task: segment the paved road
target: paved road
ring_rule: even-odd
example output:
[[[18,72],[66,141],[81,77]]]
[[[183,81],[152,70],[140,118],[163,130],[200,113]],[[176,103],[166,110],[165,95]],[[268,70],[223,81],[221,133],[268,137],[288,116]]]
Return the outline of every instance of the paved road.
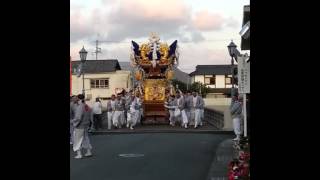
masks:
[[[128,134],[106,135],[97,135],[91,136],[91,142],[94,148],[93,150],[94,156],[90,158],[80,159],[74,159],[74,153],[70,147],[70,174],[71,180],[181,180],[205,180],[212,166],[212,163],[215,158],[215,152],[219,145],[226,140],[233,138],[233,135],[223,134],[170,133],[154,133],[150,134]],[[120,157],[119,154],[141,154],[144,156],[136,157]],[[214,167],[217,169],[223,169],[227,167]]]

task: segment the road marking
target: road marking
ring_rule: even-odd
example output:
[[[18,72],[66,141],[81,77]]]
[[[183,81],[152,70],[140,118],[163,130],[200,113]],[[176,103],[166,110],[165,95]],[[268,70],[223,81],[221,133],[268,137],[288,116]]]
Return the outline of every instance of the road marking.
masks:
[[[126,158],[140,157],[142,157],[144,156],[144,154],[119,154],[118,156]]]

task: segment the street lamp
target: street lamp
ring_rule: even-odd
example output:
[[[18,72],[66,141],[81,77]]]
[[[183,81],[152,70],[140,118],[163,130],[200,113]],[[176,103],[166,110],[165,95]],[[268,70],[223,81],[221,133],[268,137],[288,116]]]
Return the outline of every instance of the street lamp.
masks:
[[[87,56],[87,52],[88,53],[84,48],[84,47],[80,50],[79,55],[80,53],[80,58],[82,65],[82,74],[83,78],[81,79],[83,79],[83,83],[82,94],[85,95],[84,79],[84,64],[86,60]]]
[[[237,46],[233,43],[232,39],[230,43],[227,47],[228,47],[229,54],[231,57],[231,63],[232,69],[231,67],[232,73],[232,91],[234,87],[234,69],[233,71],[234,65],[234,60],[236,53],[236,48]]]

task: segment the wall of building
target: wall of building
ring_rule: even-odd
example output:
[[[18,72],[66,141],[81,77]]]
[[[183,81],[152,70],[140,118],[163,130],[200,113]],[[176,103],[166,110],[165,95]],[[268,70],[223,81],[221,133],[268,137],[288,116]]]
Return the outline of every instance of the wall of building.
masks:
[[[215,76],[216,84],[216,88],[225,88],[225,75],[217,75]]]
[[[217,75],[215,76],[216,78],[216,85],[207,85],[208,87],[213,88],[230,88],[233,86],[229,85],[225,85],[225,75]],[[192,83],[195,82],[199,82],[204,83],[204,75],[196,75],[191,77],[192,81]]]
[[[199,82],[204,83],[204,75],[196,75],[192,78],[196,81],[194,82]]]
[[[115,89],[117,88],[121,88],[128,89],[132,88],[132,84],[130,76],[130,71],[126,71],[120,70],[119,71],[107,73],[95,74],[85,74],[84,77],[85,91],[86,95],[91,95],[93,99],[94,98],[99,97],[109,97],[113,94],[115,93]],[[72,75],[72,94],[76,95],[82,93],[82,85],[83,87],[82,80],[82,76],[80,77],[75,76],[77,75]],[[92,88],[91,90],[90,83],[90,79],[101,79],[105,78],[109,78],[109,88]]]

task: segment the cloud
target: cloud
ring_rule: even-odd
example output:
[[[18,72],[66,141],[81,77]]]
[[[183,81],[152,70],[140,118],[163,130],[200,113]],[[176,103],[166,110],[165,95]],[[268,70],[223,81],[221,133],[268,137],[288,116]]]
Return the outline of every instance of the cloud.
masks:
[[[212,13],[210,13],[207,11],[201,11],[196,13],[195,14],[195,18],[194,16],[193,23],[194,27],[198,29],[198,30],[205,31],[219,30],[221,29],[223,25],[224,19],[221,15]]]
[[[101,44],[103,53],[99,55],[100,59],[115,58],[121,61],[128,61],[130,50],[130,40],[141,41],[146,42],[150,32],[154,32],[158,33],[162,40],[170,44],[176,39],[181,47],[180,67],[187,72],[192,72],[197,64],[228,64],[229,60],[229,56],[226,49],[220,50],[211,50],[206,43],[202,44],[207,37],[219,35],[225,36],[223,30],[228,27],[233,28],[239,28],[239,23],[232,17],[225,18],[224,14],[220,14],[207,11],[200,11],[193,14],[192,7],[182,0],[102,0],[96,8],[84,6],[79,6],[73,3],[71,11],[70,22],[70,54],[73,59],[79,59],[79,51],[84,44],[89,53],[87,58],[94,59],[91,53],[94,49],[93,41],[96,40],[98,34],[100,35],[99,40],[118,41],[127,41],[128,44],[117,43],[115,44]],[[188,46],[185,44],[178,42],[187,42]]]
[[[226,18],[226,26],[229,27],[234,28],[241,29],[240,21],[239,23],[235,18],[231,17],[230,16],[227,20]]]
[[[133,0],[102,0],[100,7],[95,9],[87,10],[85,15],[82,14],[84,8],[75,8],[71,10],[71,15],[70,19],[71,23],[71,32],[70,41],[74,42],[81,39],[91,39],[99,33],[101,38],[110,40],[111,41],[122,41],[128,39],[147,38],[151,32],[156,32],[162,37],[166,39],[172,38],[200,42],[204,40],[203,32],[212,31],[218,31],[223,27],[224,19],[220,14],[212,13],[208,11],[202,11],[198,12],[193,16],[192,11],[192,7],[182,0]],[[234,25],[235,20],[230,19],[228,26]]]
[[[205,39],[201,33],[197,31],[193,31],[195,32],[192,32],[191,37],[193,38],[191,38],[193,42],[198,43],[196,42],[200,42],[204,40],[205,40]]]
[[[76,12],[71,13],[70,20],[70,42],[74,42],[88,37],[94,34],[94,30],[90,25],[90,24],[86,18],[82,15],[80,11],[76,11]]]
[[[120,41],[129,38],[136,38],[147,37],[150,32],[156,32],[160,35],[164,34],[168,38],[177,36],[181,36],[181,29],[186,23],[187,25],[191,15],[191,9],[187,6],[180,0],[171,1],[167,0],[155,0],[151,1],[143,0],[121,0],[118,6],[113,7],[108,15],[107,19],[110,19],[110,24],[112,27],[108,33],[107,38]]]

